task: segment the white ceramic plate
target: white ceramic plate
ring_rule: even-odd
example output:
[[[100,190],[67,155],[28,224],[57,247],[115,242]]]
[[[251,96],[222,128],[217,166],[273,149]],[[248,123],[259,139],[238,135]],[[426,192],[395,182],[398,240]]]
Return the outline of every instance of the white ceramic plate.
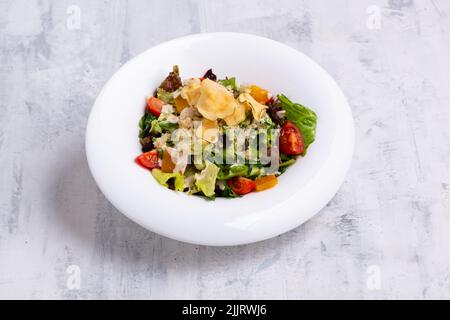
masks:
[[[333,197],[344,180],[351,161],[354,143],[354,127],[351,112],[345,97],[333,79],[319,65],[303,54],[281,43],[253,35],[233,33],[213,33],[188,36],[164,43],[146,51],[125,64],[107,83],[97,99],[90,115],[86,136],[87,157],[91,171],[100,189],[117,209],[139,224],[159,234],[185,242],[217,246],[246,244],[270,238],[288,231],[300,225],[322,209]],[[282,175],[276,188],[260,193],[254,193],[238,199],[219,199],[211,201],[170,190],[158,185],[149,172],[136,165],[134,159],[141,151],[138,139],[138,122],[144,111],[145,99],[160,83],[175,64],[179,65],[182,78],[201,76],[207,69],[212,68],[218,77],[235,76],[240,83],[254,83],[268,89],[274,94],[283,93],[293,100],[311,108],[318,114],[318,123],[316,141],[309,149],[306,157],[300,160]]]

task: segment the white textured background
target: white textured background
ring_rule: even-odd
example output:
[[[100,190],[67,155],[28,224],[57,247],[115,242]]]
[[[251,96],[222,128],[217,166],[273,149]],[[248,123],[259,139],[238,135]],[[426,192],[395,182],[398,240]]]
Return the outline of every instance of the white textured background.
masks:
[[[450,298],[450,1],[446,0],[232,1],[112,1],[75,0],[65,1],[0,0],[0,298],[277,298]],[[348,97],[356,122],[357,142],[353,166],[345,184],[326,208],[306,224],[280,237],[257,244],[227,248],[198,247],[163,238],[136,225],[116,211],[100,193],[89,173],[84,153],[84,133],[88,114],[94,99],[105,82],[125,61],[155,44],[186,34],[210,31],[234,31],[252,33],[278,40],[302,51],[324,66],[336,79]],[[68,265],[79,265],[81,272],[81,290],[68,290]],[[367,28],[371,4],[381,9],[381,29]],[[81,8],[81,29],[69,29],[72,15],[66,11],[71,4]]]

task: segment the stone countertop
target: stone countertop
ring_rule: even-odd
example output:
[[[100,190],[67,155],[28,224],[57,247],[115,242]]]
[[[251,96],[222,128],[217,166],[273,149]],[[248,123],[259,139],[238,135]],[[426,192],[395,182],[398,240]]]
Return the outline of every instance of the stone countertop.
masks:
[[[86,0],[56,1],[4,0],[0,5],[0,298],[113,299],[142,298],[146,299],[183,298],[202,299],[395,298],[450,298],[450,4],[449,0],[227,1],[152,1],[142,0],[90,1]],[[337,81],[347,95],[356,123],[356,147],[353,165],[345,183],[327,207],[301,227],[274,239],[246,246],[219,248],[190,245],[165,238],[141,228],[116,211],[96,187],[87,166],[84,149],[84,135],[88,114],[97,94],[108,79],[124,62],[153,45],[187,34],[214,31],[231,31],[251,33],[271,38],[301,50],[322,65]]]

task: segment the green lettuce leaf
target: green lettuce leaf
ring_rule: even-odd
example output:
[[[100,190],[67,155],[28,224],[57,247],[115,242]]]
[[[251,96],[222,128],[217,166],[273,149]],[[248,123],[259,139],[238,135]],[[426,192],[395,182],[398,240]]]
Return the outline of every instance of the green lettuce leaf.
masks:
[[[161,88],[158,88],[157,91],[157,98],[163,101],[164,103],[169,104],[173,104],[174,102],[173,94],[170,92],[168,92]]]
[[[236,78],[234,77],[230,78],[227,78],[223,80],[219,80],[218,83],[224,86],[229,89],[234,90],[236,90]]]
[[[260,176],[261,172],[261,168],[256,166],[253,166],[251,169],[251,170],[247,177],[255,178],[259,176]]]
[[[287,169],[289,167],[295,163],[296,161],[296,159],[291,159],[281,163],[278,170],[280,175],[284,173]]]
[[[230,198],[236,198],[240,196],[238,195],[225,183],[223,187],[223,190],[220,190],[218,194],[219,197]]]
[[[157,180],[158,183],[165,187],[168,187],[168,182],[170,179],[174,179],[175,190],[178,191],[183,191],[184,189],[184,177],[182,174],[178,173],[164,173],[162,170],[158,169],[153,169],[152,172],[153,177]]]
[[[305,141],[305,154],[307,149],[315,140],[317,120],[317,116],[315,112],[308,108],[298,103],[294,103],[285,96],[283,95],[278,95],[278,99],[282,108],[286,111],[286,115],[287,119],[291,121],[298,127],[302,134]]]
[[[151,127],[149,131],[149,132],[153,134],[163,134],[161,133],[166,132],[170,131],[171,132],[179,127],[180,126],[176,123],[172,123],[166,120],[162,120],[156,119],[151,122]]]
[[[288,167],[292,165],[296,162],[296,159],[292,159],[288,160],[284,162],[282,162],[279,166],[279,168]]]
[[[221,180],[227,180],[237,176],[248,176],[250,170],[248,166],[244,164],[233,164],[235,165],[227,166],[223,166],[220,170],[218,174],[218,179]]]
[[[206,197],[213,197],[215,194],[215,186],[218,173],[220,169],[212,163],[206,160],[206,167],[201,172],[201,173],[196,175],[196,180],[195,184],[198,189],[201,190]]]
[[[140,133],[139,137],[142,139],[150,134],[152,123],[155,119],[156,121],[156,117],[149,113],[146,113],[141,119],[139,123]]]

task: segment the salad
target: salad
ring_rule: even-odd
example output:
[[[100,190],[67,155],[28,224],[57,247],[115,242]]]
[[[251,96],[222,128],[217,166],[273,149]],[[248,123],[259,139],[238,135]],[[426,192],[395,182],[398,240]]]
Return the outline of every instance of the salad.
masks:
[[[300,104],[293,102],[283,94],[274,96],[267,90],[255,85],[240,85],[235,77],[220,79],[209,69],[202,78],[190,78],[182,81],[178,66],[174,66],[172,71],[151,96],[147,98],[145,112],[139,123],[140,132],[139,139],[143,153],[136,158],[136,162],[145,169],[150,170],[153,176],[160,185],[178,191],[213,199],[217,197],[233,198],[270,189],[277,185],[279,176],[300,157],[305,156],[308,148],[315,140],[317,117],[314,111]]]

